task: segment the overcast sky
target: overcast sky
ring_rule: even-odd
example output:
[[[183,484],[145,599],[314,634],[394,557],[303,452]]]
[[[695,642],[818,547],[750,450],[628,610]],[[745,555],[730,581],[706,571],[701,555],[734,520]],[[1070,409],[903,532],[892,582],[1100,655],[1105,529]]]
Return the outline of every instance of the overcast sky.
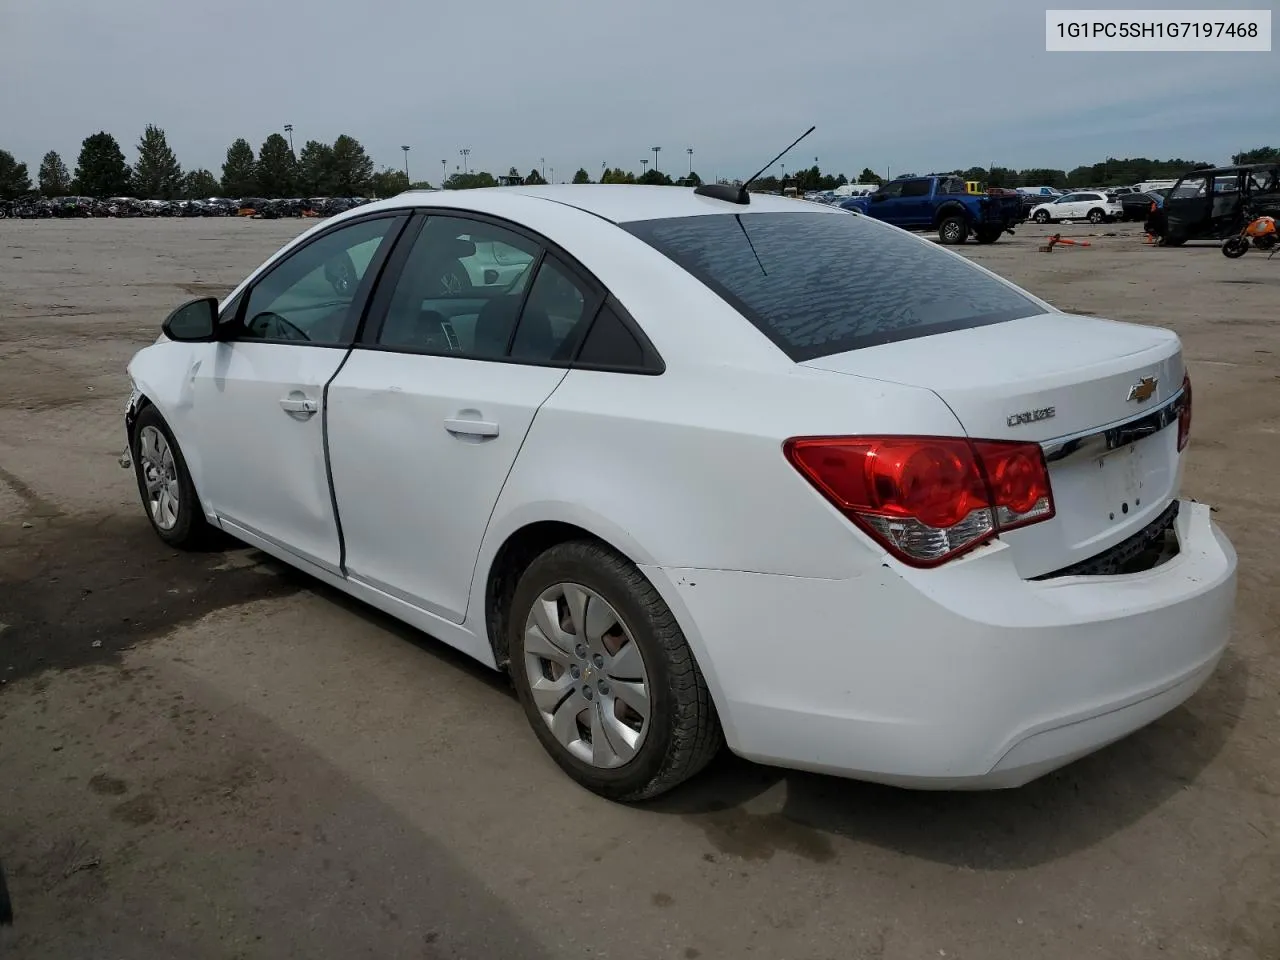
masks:
[[[659,144],[661,169],[684,172],[692,145],[694,167],[703,177],[748,175],[812,123],[818,128],[785,162],[855,175],[865,166],[896,173],[984,165],[1072,167],[1114,155],[1227,162],[1233,152],[1278,140],[1280,123],[1273,82],[1280,73],[1280,54],[1046,54],[1043,5],[1017,0],[857,4],[844,0],[810,0],[802,4],[722,0],[564,0],[457,2],[322,0],[0,0],[0,146],[28,163],[33,180],[42,154],[54,148],[73,169],[82,138],[102,128],[117,136],[130,163],[145,124],[162,126],[185,169],[205,166],[218,175],[229,142],[242,135],[257,149],[268,134],[293,123],[295,145],[348,133],[362,141],[378,165],[402,166],[401,144],[409,144],[411,175],[437,182],[445,159],[451,172],[469,146],[471,169],[527,171],[542,159],[563,180],[581,165],[597,177],[602,163],[636,170]],[[1163,7],[1271,7],[1256,0],[1165,0]]]

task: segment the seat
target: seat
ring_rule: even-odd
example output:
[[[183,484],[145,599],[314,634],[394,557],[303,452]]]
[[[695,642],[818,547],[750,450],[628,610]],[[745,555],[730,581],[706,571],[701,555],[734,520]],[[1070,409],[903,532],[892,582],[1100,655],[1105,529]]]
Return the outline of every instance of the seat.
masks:
[[[549,315],[542,309],[527,305],[519,319],[519,327],[515,330],[520,298],[513,296],[501,296],[487,303],[477,318],[475,326],[473,353],[484,358],[499,358],[507,356],[507,343],[511,343],[510,359],[530,361],[545,361],[553,359],[560,344],[555,335]],[[512,343],[513,329],[516,337]]]

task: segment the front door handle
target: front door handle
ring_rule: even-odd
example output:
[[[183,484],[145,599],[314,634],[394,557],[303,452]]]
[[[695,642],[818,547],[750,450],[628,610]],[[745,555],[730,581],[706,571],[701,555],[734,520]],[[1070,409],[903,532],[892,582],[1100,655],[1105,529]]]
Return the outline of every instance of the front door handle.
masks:
[[[304,414],[310,415],[316,413],[318,408],[316,401],[308,398],[302,398],[290,396],[282,398],[279,402],[282,409],[289,413]]]
[[[445,420],[444,425],[446,430],[452,434],[457,434],[481,437],[496,437],[499,433],[499,427],[497,423],[487,421],[455,418]]]

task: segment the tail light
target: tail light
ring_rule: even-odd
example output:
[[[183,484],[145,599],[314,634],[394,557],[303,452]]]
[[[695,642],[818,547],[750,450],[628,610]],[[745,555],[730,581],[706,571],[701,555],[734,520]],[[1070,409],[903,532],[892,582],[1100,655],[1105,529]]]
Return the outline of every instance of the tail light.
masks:
[[[1184,379],[1182,387],[1183,395],[1178,417],[1178,433],[1177,448],[1180,453],[1188,444],[1192,418],[1192,389],[1189,374],[1184,374]]]
[[[788,461],[844,515],[903,562],[920,567],[937,566],[993,538],[998,532],[1053,518],[1054,508],[1047,467],[1040,446],[1034,443],[905,436],[791,438],[783,446]]]

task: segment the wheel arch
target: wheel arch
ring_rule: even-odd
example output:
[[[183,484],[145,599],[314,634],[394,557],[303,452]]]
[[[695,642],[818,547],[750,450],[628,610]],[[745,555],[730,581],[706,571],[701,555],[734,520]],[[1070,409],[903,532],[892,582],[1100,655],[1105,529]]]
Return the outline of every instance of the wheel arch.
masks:
[[[958,201],[948,201],[940,206],[935,212],[932,225],[935,229],[945,220],[953,216],[963,216],[969,223],[975,219],[974,213],[964,204]]]

